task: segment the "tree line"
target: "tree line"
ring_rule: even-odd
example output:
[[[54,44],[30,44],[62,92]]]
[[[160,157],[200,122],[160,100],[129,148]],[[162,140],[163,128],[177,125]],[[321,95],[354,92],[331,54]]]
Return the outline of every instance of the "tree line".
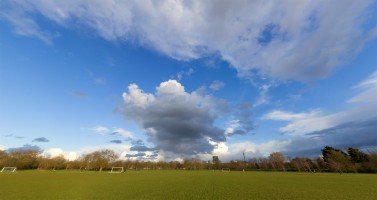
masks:
[[[232,160],[228,162],[222,162],[217,158],[211,161],[204,161],[197,158],[187,158],[180,162],[176,161],[167,162],[163,161],[134,160],[123,160],[119,159],[119,155],[112,150],[106,149],[96,151],[82,155],[78,159],[70,161],[65,159],[63,155],[55,157],[41,156],[41,152],[37,150],[14,150],[10,152],[4,151],[0,151],[0,167],[17,167],[17,169],[36,169],[55,170],[72,169],[97,171],[108,170],[114,167],[123,167],[127,170],[139,170],[148,169],[155,170],[159,169],[164,170],[206,170],[220,170],[227,167],[231,170],[249,170],[272,171],[288,171],[311,172],[331,172],[348,173],[352,172],[367,173],[377,173],[377,152],[370,152],[366,153],[355,148],[347,148],[346,151],[327,146],[322,149],[322,156],[313,159],[306,157],[293,157],[295,158],[286,157],[280,152],[273,152],[267,157],[260,157],[247,160]]]

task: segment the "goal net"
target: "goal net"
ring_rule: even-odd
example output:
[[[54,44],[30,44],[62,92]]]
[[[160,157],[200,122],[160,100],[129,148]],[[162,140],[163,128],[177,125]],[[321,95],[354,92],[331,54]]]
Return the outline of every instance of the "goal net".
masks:
[[[3,167],[1,171],[0,172],[14,172],[18,169],[15,167]]]
[[[111,171],[109,172],[112,173],[123,173],[124,172],[124,168],[122,167],[112,167]]]
[[[228,168],[222,168],[222,172],[230,172],[230,169]]]

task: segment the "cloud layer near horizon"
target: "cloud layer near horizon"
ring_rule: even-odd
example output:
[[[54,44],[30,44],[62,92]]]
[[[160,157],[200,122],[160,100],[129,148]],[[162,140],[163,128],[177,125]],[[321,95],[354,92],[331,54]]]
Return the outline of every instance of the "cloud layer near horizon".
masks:
[[[346,102],[348,108],[340,112],[326,113],[318,109],[307,112],[297,113],[279,110],[272,111],[263,116],[264,120],[288,121],[287,125],[280,128],[281,133],[290,135],[291,138],[285,147],[281,149],[288,154],[293,155],[313,155],[318,154],[319,150],[324,146],[329,145],[343,149],[348,147],[365,148],[374,147],[377,140],[377,101],[376,97],[377,85],[377,70],[355,87],[359,92],[352,97]]]
[[[45,30],[39,22],[42,16],[64,27],[82,30],[92,30],[98,35],[109,41],[124,42],[151,48],[168,56],[180,60],[187,60],[199,58],[214,54],[218,54],[220,58],[230,63],[238,72],[240,77],[248,77],[255,70],[262,74],[281,79],[293,79],[306,81],[325,77],[345,60],[349,59],[359,51],[367,41],[376,37],[377,33],[377,27],[362,27],[372,11],[367,9],[373,4],[372,0],[355,1],[349,0],[321,1],[304,1],[288,0],[277,3],[271,0],[263,1],[158,1],[141,1],[131,0],[117,1],[87,0],[65,1],[47,1],[37,0],[31,1],[4,1],[0,9],[0,17],[10,22],[18,34],[28,36],[36,37],[50,44],[55,36],[55,30]]]

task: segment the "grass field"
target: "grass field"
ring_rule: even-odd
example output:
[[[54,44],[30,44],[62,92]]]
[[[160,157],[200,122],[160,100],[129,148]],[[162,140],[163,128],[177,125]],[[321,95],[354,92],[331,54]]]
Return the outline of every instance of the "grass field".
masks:
[[[8,200],[19,199],[25,200],[30,199],[49,199],[53,200],[58,199],[101,199],[105,200],[118,199],[236,199],[304,199],[377,199],[377,174],[345,174],[341,175],[333,173],[300,173],[266,172],[231,172],[227,173],[218,171],[214,172],[210,171],[130,171],[120,174],[113,174],[105,172],[101,172],[57,171],[35,171],[19,171],[15,173],[0,173],[0,199]]]

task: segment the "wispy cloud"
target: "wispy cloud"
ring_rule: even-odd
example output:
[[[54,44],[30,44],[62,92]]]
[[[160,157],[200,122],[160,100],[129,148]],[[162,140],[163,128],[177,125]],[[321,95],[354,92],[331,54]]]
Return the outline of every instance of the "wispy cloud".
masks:
[[[17,34],[30,37],[35,37],[47,44],[50,45],[52,44],[53,34],[50,33],[46,31],[41,30],[41,29],[38,24],[32,18],[28,18],[24,13],[16,11],[13,9],[7,11],[3,10],[0,9],[0,19],[3,18],[7,20],[14,26],[15,32]]]
[[[95,84],[99,85],[103,85],[106,84],[106,79],[102,77],[97,77],[93,78],[93,79],[95,83]]]
[[[93,81],[96,85],[102,85],[106,84],[106,78],[98,76],[97,76],[92,72],[87,73],[89,74],[89,76]]]
[[[83,98],[87,97],[87,94],[81,91],[74,91],[70,94],[76,97]]]
[[[116,127],[112,129],[111,135],[113,135],[118,136],[126,139],[133,138],[134,136],[134,135],[131,131],[125,130],[121,128],[116,128]]]
[[[362,90],[347,102],[351,104],[350,108],[340,112],[328,113],[317,109],[307,112],[303,112],[297,113],[278,110],[273,111],[263,116],[263,119],[270,120],[287,121],[288,124],[280,128],[281,132],[293,136],[290,142],[289,149],[287,146],[287,152],[292,154],[296,151],[298,153],[307,154],[317,152],[325,145],[333,145],[342,148],[350,146],[359,148],[371,146],[376,146],[375,142],[377,139],[376,131],[377,133],[377,101],[376,97],[377,80],[376,82],[377,73],[375,72],[365,80],[353,88]]]
[[[271,87],[271,85],[267,84],[265,84],[263,85],[258,88],[259,90],[259,95],[254,105],[255,107],[263,105],[271,103],[270,102],[270,97],[268,93],[268,92]]]
[[[361,91],[359,94],[353,97],[346,102],[351,103],[376,103],[377,101],[377,71],[373,72],[368,78],[353,88],[358,89],[362,90]]]
[[[102,134],[109,134],[110,132],[111,131],[107,128],[103,126],[96,126],[98,127],[93,127],[95,128],[91,129],[97,133]]]
[[[12,134],[8,134],[3,136],[4,137],[11,137],[17,139],[21,139],[25,138],[25,137]]]
[[[97,126],[93,128],[90,129],[96,133],[103,135],[109,135],[121,137],[127,139],[133,138],[134,137],[132,132],[130,131],[125,130],[121,128],[115,127],[110,128],[102,126]]]
[[[287,121],[302,120],[315,117],[319,115],[322,112],[319,110],[314,110],[309,112],[303,113],[296,113],[283,111],[279,110],[275,110],[263,116],[263,119],[274,120]]]
[[[217,80],[216,80],[214,81],[213,81],[209,87],[211,89],[216,91],[219,90],[225,86],[225,83]]]
[[[361,89],[360,93],[356,95],[346,102],[354,104],[350,108],[340,112],[330,113],[326,114],[325,112],[318,109],[307,112],[296,113],[292,112],[277,110],[271,112],[264,115],[263,119],[269,120],[288,121],[289,123],[285,126],[280,128],[280,132],[290,134],[299,135],[327,129],[347,123],[366,120],[376,117],[377,115],[377,95],[377,72],[375,72],[355,87],[356,88]]]
[[[185,71],[185,70],[178,72],[176,76],[176,79],[179,81],[186,77],[187,78],[191,77],[191,76],[195,71],[191,68],[189,68],[189,69]]]

